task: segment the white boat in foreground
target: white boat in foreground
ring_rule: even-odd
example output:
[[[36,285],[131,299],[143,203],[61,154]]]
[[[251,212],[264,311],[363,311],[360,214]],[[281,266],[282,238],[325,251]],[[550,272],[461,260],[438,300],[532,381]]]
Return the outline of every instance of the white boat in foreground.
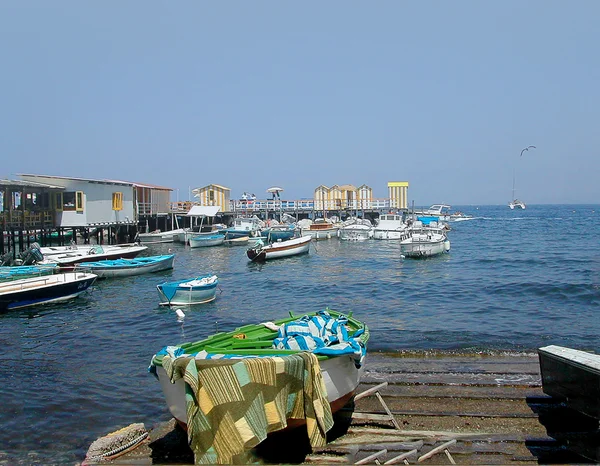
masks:
[[[215,300],[218,281],[217,275],[207,275],[191,279],[187,279],[171,282],[165,282],[156,286],[161,299],[160,305],[190,305],[206,303]]]
[[[420,258],[434,256],[448,252],[450,249],[450,242],[447,237],[445,228],[437,222],[432,222],[427,225],[423,225],[422,221],[415,221],[409,230],[411,235],[406,239],[400,242],[401,253],[404,257],[415,258]]]
[[[138,244],[127,244],[125,245],[91,245],[80,246],[74,245],[67,247],[68,249],[49,247],[51,248],[40,248],[44,258],[40,263],[45,264],[57,264],[62,267],[70,266],[82,262],[93,262],[101,260],[106,260],[124,258],[134,258],[149,248],[147,246]]]
[[[312,238],[309,234],[301,237],[289,239],[290,240],[279,241],[266,245],[262,241],[257,243],[255,246],[247,250],[247,255],[250,260],[254,262],[262,262],[267,260],[280,258],[307,253],[309,252],[309,249]]]
[[[0,311],[6,311],[73,299],[85,291],[93,284],[97,277],[97,275],[91,273],[77,272],[67,272],[50,275],[16,280],[0,283]]]

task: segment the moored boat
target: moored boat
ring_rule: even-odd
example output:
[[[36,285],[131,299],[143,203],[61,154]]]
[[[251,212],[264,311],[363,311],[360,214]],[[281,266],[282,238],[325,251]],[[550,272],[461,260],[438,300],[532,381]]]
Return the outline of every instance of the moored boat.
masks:
[[[170,253],[169,255],[148,256],[139,258],[106,260],[79,263],[75,265],[74,270],[89,271],[95,274],[100,278],[108,278],[132,276],[162,271],[172,269],[175,255]]]
[[[428,225],[424,225],[422,221],[416,220],[409,229],[410,236],[400,242],[401,256],[412,258],[421,258],[434,256],[449,252],[450,248],[450,242],[447,237],[445,228],[441,226],[435,221],[430,222]]]
[[[368,219],[358,218],[352,218],[345,221],[343,225],[339,230],[339,236],[341,240],[356,241],[363,241],[372,238],[373,234],[373,226]]]
[[[57,264],[49,264],[47,265],[12,266],[0,266],[0,282],[9,281],[21,279],[53,274],[58,270]]]
[[[289,239],[284,241],[279,241],[265,245],[262,241],[247,250],[247,255],[250,260],[256,262],[262,262],[267,260],[292,256],[301,254],[308,253],[312,238],[309,234],[301,237]]]
[[[91,273],[77,272],[65,272],[44,276],[27,278],[0,283],[0,311],[5,311],[29,307],[48,303],[64,301],[75,298],[86,290],[93,284],[97,277],[97,275]]]
[[[329,239],[338,236],[338,233],[340,225],[329,219],[318,218],[313,222],[307,219],[301,220],[298,225],[302,236],[310,235],[313,239],[318,240]]]
[[[203,234],[197,234],[189,237],[188,241],[191,248],[204,247],[215,246],[222,245],[226,235],[219,233],[215,234],[211,234],[207,235]]]
[[[380,240],[404,240],[409,236],[408,231],[408,227],[401,214],[381,214],[373,231],[373,238]]]
[[[153,356],[149,370],[157,376],[171,413],[180,424],[187,429],[189,442],[194,452],[196,463],[239,463],[244,452],[261,442],[270,432],[306,423],[311,445],[324,445],[326,432],[333,424],[331,416],[349,401],[357,388],[363,370],[369,336],[368,326],[350,316],[328,309],[299,316],[293,316],[273,322],[243,326],[227,333],[218,333],[200,341],[185,343],[178,346],[167,346]]]
[[[139,241],[143,243],[166,243],[173,242],[178,240],[181,233],[185,233],[185,229],[179,227],[178,229],[166,231],[156,230],[151,232],[145,233],[139,233],[138,236]]]
[[[127,258],[135,258],[142,252],[148,249],[148,246],[137,244],[126,244],[124,245],[88,245],[82,246],[74,245],[64,248],[40,248],[44,259],[39,263],[48,264],[54,263],[62,267],[70,266],[82,262],[94,262],[100,260]]]
[[[169,306],[172,305],[190,305],[206,303],[215,300],[218,281],[217,275],[206,275],[190,279],[186,279],[170,282],[165,282],[156,286],[161,300],[160,304]]]

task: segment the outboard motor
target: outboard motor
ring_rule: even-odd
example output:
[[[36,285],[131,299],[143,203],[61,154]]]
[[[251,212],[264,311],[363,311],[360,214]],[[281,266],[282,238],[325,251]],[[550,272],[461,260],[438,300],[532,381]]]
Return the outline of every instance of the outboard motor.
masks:
[[[41,252],[39,243],[33,242],[31,246],[20,254],[19,258],[22,265],[31,265],[35,263],[43,260],[43,255]]]

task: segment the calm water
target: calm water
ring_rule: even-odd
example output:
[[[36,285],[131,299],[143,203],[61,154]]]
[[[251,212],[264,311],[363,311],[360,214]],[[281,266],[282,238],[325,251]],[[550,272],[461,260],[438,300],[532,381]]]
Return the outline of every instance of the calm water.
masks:
[[[400,259],[398,242],[374,241],[355,243],[334,239],[316,243],[308,255],[283,259],[260,265],[247,262],[244,246],[191,249],[175,244],[152,246],[147,255],[165,253],[170,247],[177,253],[174,270],[157,274],[98,282],[92,291],[72,302],[0,315],[0,339],[3,349],[0,368],[2,407],[0,411],[0,464],[73,464],[83,459],[92,440],[131,423],[144,422],[149,427],[170,417],[157,381],[146,370],[152,355],[165,345],[200,339],[218,330],[229,330],[238,325],[285,317],[291,309],[297,314],[328,307],[352,313],[369,324],[372,334],[369,351],[530,352],[549,343],[600,352],[600,205],[530,206],[524,211],[510,211],[507,206],[456,207],[474,216],[473,220],[452,223],[450,254],[424,260]],[[215,302],[192,308],[181,323],[173,311],[158,306],[157,282],[186,278],[210,272],[220,276],[220,289]]]

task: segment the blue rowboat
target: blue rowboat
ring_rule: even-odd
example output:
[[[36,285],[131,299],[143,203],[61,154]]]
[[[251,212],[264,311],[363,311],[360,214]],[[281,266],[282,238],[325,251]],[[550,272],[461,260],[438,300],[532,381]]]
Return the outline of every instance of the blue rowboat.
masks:
[[[191,279],[186,279],[173,282],[167,282],[157,285],[157,287],[161,300],[160,305],[189,305],[206,303],[215,300],[218,278],[216,275],[207,275]]]
[[[0,311],[5,311],[34,306],[47,303],[65,301],[76,297],[85,291],[93,284],[97,277],[95,274],[80,272],[67,272],[38,277],[27,278],[0,283]]]
[[[174,260],[174,254],[170,254],[129,259],[123,259],[103,260],[91,262],[79,263],[75,265],[74,270],[90,271],[95,274],[100,278],[108,278],[132,276],[172,269]]]
[[[12,266],[4,266],[0,267],[0,282],[15,280],[53,274],[58,268],[56,264],[49,264],[47,265]]]
[[[210,235],[202,234],[196,234],[196,235],[189,237],[189,244],[191,248],[204,247],[222,245],[225,238],[225,234],[208,234]]]

